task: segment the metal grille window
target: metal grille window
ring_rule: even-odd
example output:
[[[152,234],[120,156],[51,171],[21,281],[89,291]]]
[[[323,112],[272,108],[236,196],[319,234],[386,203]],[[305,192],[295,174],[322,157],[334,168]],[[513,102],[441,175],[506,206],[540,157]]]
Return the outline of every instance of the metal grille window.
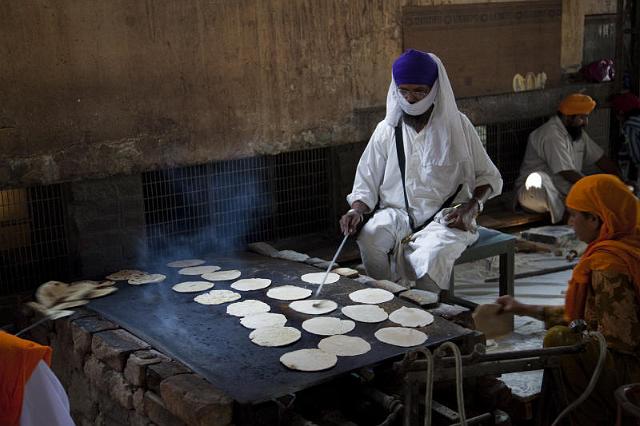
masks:
[[[0,295],[4,295],[32,290],[45,280],[56,279],[63,280],[68,278],[70,274],[69,253],[65,220],[65,205],[62,186],[58,185],[4,190],[0,191]]]
[[[280,238],[325,230],[329,221],[330,184],[327,172],[327,148],[211,163],[202,165],[143,173],[143,191],[148,244],[151,253],[160,255],[195,254],[204,250],[219,250],[240,248],[249,242]]]

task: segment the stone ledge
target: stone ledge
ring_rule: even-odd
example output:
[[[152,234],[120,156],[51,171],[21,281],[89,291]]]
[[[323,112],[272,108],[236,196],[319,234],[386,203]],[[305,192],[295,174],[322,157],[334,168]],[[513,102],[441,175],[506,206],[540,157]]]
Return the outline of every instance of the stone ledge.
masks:
[[[144,393],[144,410],[149,419],[159,426],[181,426],[185,424],[168,411],[164,403],[160,397],[152,392],[148,391]]]
[[[99,332],[93,335],[91,349],[94,355],[99,359],[103,361],[116,371],[122,372],[129,354],[135,351],[150,348],[147,343],[124,330],[123,329]]]
[[[92,335],[97,332],[116,329],[119,327],[112,322],[93,316],[95,317],[90,317],[80,318],[71,322],[71,331],[74,351],[79,354],[84,355],[90,351],[92,340]]]
[[[192,373],[191,370],[179,362],[171,360],[172,361],[165,361],[147,366],[146,379],[147,388],[159,394],[160,392],[160,385],[162,381],[172,376],[182,374]]]
[[[146,372],[147,366],[165,361],[170,361],[170,358],[154,350],[150,350],[146,351],[139,351],[132,354],[128,358],[124,372],[125,378],[131,383],[136,386],[144,386],[146,382]]]

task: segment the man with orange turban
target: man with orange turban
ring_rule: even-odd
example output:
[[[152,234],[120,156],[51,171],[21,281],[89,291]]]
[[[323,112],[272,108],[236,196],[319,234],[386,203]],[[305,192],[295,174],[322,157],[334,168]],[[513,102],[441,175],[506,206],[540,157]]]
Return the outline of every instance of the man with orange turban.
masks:
[[[577,335],[563,325],[573,320],[582,319],[586,321],[588,329],[598,331],[604,335],[608,347],[603,373],[588,400],[572,413],[572,424],[591,425],[612,424],[616,411],[614,391],[624,384],[640,382],[640,202],[621,180],[611,175],[600,174],[584,177],[574,184],[566,199],[570,220],[578,238],[589,245],[574,270],[566,291],[565,305],[561,307],[539,306],[520,303],[511,296],[502,296],[497,300],[505,312],[534,317],[544,321],[547,328],[552,327],[545,338],[545,346],[569,345],[577,342]],[[584,353],[566,357],[562,362],[561,370],[570,400],[575,400],[586,388],[598,359],[598,343],[590,340]]]
[[[51,348],[0,331],[0,426],[35,426],[40,425],[63,426],[70,426],[75,425],[69,414],[69,404],[67,396],[62,386],[49,367],[51,360]]]
[[[517,202],[526,210],[540,213],[549,212],[553,223],[558,223],[564,218],[564,199],[573,184],[583,177],[583,169],[596,165],[602,172],[621,176],[617,165],[605,155],[603,150],[582,130],[588,123],[588,117],[597,104],[590,96],[577,93],[567,96],[559,104],[557,114],[530,134],[519,176],[515,183]]]

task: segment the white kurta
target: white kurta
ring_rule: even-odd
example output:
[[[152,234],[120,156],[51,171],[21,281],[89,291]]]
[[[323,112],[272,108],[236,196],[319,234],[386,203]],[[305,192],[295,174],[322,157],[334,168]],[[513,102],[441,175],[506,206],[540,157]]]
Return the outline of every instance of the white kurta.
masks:
[[[32,373],[26,384],[24,393],[22,410],[20,420],[20,426],[38,426],[42,425],[59,426],[73,426],[74,423],[70,415],[69,401],[63,387],[55,375],[44,361],[40,361]]]
[[[585,167],[592,166],[604,155],[604,151],[584,131],[580,139],[573,141],[561,120],[558,116],[553,116],[544,124],[532,132],[529,136],[524,158],[520,170],[520,174],[515,184],[517,191],[518,200],[523,207],[537,212],[550,211],[554,223],[562,219],[564,211],[564,199],[569,191],[572,184],[561,176],[559,172],[572,170],[580,173]],[[542,188],[534,187],[525,188],[526,179],[533,173],[539,173],[542,177]]]
[[[402,183],[395,143],[394,128],[384,120],[376,128],[359,162],[352,192],[346,197],[349,205],[358,200],[364,202],[371,211],[377,204],[379,209],[363,228],[358,239],[363,261],[369,275],[377,279],[393,279],[397,277],[392,270],[389,256],[403,238],[411,232],[404,200]],[[460,161],[444,165],[438,165],[438,153],[433,151],[431,122],[419,133],[409,126],[402,124],[406,164],[406,188],[410,211],[416,225],[420,225],[439,211],[444,201],[455,192],[460,183],[464,186],[453,203],[469,201],[476,186],[491,185],[493,197],[501,192],[502,182],[499,172],[486,153],[472,124],[464,114],[457,113],[461,122],[468,155]],[[404,257],[408,263],[408,276],[403,278],[418,279],[427,274],[440,288],[447,288],[454,261],[466,247],[477,239],[477,233],[457,230],[434,222],[415,235],[413,241],[404,247]]]

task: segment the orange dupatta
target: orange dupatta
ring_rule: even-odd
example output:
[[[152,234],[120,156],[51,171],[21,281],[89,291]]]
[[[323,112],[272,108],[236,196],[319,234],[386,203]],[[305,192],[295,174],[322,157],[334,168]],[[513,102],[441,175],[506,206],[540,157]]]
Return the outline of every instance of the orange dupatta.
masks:
[[[23,401],[25,386],[30,377],[40,360],[44,360],[47,364],[51,364],[51,347],[43,346],[31,341],[22,339],[0,330],[0,425],[14,426],[19,424]]]
[[[574,270],[568,286],[565,302],[565,317],[567,321],[583,318],[592,270],[611,270],[629,276],[634,283],[638,299],[640,303],[640,208],[638,199],[631,192],[618,178],[612,175],[599,174],[585,177],[574,184],[566,199],[566,205],[572,209],[597,215],[602,223],[599,235],[587,248]]]

